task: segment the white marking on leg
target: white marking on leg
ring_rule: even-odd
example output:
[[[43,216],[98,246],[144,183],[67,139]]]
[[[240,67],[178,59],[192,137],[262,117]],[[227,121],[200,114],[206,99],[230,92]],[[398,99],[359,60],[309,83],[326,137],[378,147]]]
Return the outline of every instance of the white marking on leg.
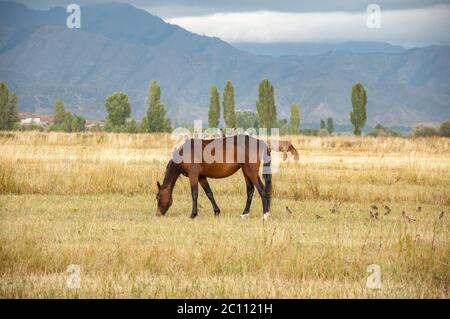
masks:
[[[270,215],[270,212],[266,212],[268,213],[264,213],[263,216],[263,220],[266,221],[267,221]]]
[[[240,215],[241,219],[243,219],[247,218],[249,214],[242,214]]]

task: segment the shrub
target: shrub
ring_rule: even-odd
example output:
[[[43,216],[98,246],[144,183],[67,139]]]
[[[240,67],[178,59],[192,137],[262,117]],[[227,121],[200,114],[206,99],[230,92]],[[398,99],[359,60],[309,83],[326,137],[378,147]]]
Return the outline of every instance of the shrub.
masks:
[[[102,128],[99,123],[96,123],[88,129],[90,130],[88,131],[93,132],[101,132],[102,130]]]
[[[372,131],[367,134],[369,136],[375,137],[384,136],[401,136],[401,134],[389,128],[385,127],[381,124],[377,124]]]
[[[446,120],[448,121],[443,122],[440,127],[439,131],[440,135],[446,137],[450,137],[450,120]]]
[[[300,132],[299,133],[303,135],[310,136],[318,136],[319,134],[319,130],[317,129],[302,129],[298,131]]]
[[[325,128],[321,129],[320,129],[318,133],[318,136],[323,137],[327,136],[329,135],[327,129]]]
[[[419,125],[417,126],[416,126],[414,131],[413,132],[413,136],[419,137],[423,137],[438,136],[439,134],[439,133],[435,128],[428,126],[423,125]]]

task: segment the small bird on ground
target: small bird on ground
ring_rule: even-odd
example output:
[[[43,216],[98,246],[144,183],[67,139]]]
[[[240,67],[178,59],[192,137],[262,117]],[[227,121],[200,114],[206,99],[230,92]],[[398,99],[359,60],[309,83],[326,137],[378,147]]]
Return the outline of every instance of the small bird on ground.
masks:
[[[286,212],[289,214],[293,214],[293,212],[288,208],[290,207],[286,206]]]
[[[330,213],[333,213],[331,214],[335,213],[339,213],[339,209],[335,208],[331,208],[330,211]]]
[[[385,205],[384,206],[385,211],[384,215],[389,215],[391,211],[391,208],[389,206]]]
[[[370,207],[375,210],[378,210],[378,207],[374,204],[373,203]]]
[[[402,216],[407,220],[409,221],[407,222],[412,222],[416,221],[416,220],[408,216],[407,215],[404,210],[403,212],[402,210]]]
[[[316,219],[319,219],[323,217],[317,214],[315,215],[316,217]]]
[[[439,216],[439,219],[442,219],[444,216],[444,211],[442,211]]]

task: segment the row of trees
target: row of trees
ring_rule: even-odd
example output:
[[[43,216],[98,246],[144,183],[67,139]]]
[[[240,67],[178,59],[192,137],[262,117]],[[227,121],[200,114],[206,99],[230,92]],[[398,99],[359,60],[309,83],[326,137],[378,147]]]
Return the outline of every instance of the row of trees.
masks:
[[[256,105],[256,113],[252,111],[235,111],[234,88],[231,81],[227,81],[224,89],[222,102],[225,127],[240,127],[244,128],[255,127],[276,127],[280,129],[282,134],[288,133],[293,134],[300,134],[300,113],[298,104],[292,104],[290,111],[290,120],[277,120],[277,113],[274,96],[274,88],[268,79],[264,79],[259,83],[258,98]],[[117,92],[108,97],[105,101],[105,107],[107,114],[104,130],[111,132],[127,132],[131,133],[142,132],[165,132],[171,129],[170,122],[166,115],[165,107],[161,100],[161,89],[157,81],[152,80],[148,89],[147,112],[140,123],[133,118],[130,119],[132,108],[126,93],[122,92]],[[352,87],[352,104],[353,110],[350,114],[350,118],[353,125],[355,135],[360,135],[366,121],[366,110],[367,96],[362,84],[358,83]],[[59,101],[55,105],[55,116],[54,125],[50,128],[55,131],[78,132],[85,129],[85,119],[79,116],[65,111],[63,102]],[[221,110],[219,91],[214,85],[211,89],[208,122],[208,127],[219,127]],[[320,129],[331,134],[334,130],[334,125],[332,117],[320,122]]]
[[[222,102],[224,122],[227,127],[241,127],[245,129],[252,127],[280,128],[280,134],[291,133],[315,134],[314,130],[300,130],[300,112],[298,104],[292,104],[290,108],[290,119],[277,120],[277,111],[274,96],[274,88],[269,80],[265,79],[259,82],[258,98],[256,105],[256,112],[247,110],[235,112],[234,89],[231,81],[227,81],[224,89]],[[165,105],[161,101],[161,89],[157,81],[152,80],[148,90],[147,111],[141,122],[137,122],[135,118],[130,118],[132,108],[126,93],[122,92],[117,92],[105,99],[106,116],[104,130],[112,132],[127,132],[131,133],[144,132],[165,132],[171,130],[171,124],[166,115]],[[18,98],[15,92],[10,93],[5,83],[0,82],[0,130],[20,129],[18,111]],[[86,119],[73,113],[66,111],[63,101],[56,101],[54,108],[54,114],[53,123],[49,130],[55,131],[74,132],[80,132],[86,130]],[[355,135],[360,135],[365,125],[367,118],[366,106],[367,102],[367,95],[362,83],[356,83],[352,88],[351,94],[352,110],[349,115]],[[211,89],[210,103],[208,117],[208,127],[219,127],[221,112],[221,106],[218,88],[214,85]],[[416,127],[413,136],[450,136],[450,121],[445,121],[438,129],[422,126]],[[330,134],[334,132],[334,125],[332,117],[320,121],[320,131]],[[369,135],[375,136],[384,135],[397,135],[399,134],[379,124]]]
[[[328,118],[327,119],[325,123],[325,120],[320,120],[320,129],[324,131],[327,131],[328,134],[332,134],[334,131],[334,123],[332,118],[330,117]]]
[[[139,124],[134,118],[130,119],[131,111],[131,106],[127,94],[123,92],[117,92],[106,98],[105,103],[106,115],[104,130],[112,132],[127,132],[131,133],[144,132],[163,132],[171,130],[171,125],[169,120],[166,116],[165,106],[161,102],[161,90],[158,82],[153,80],[150,84],[148,92],[147,113]],[[0,82],[0,130],[11,130],[20,128],[18,112],[18,99],[16,93],[10,93],[5,83]],[[73,113],[66,111],[65,106],[63,101],[57,100],[54,106],[53,123],[48,129],[52,131],[71,132],[81,132],[86,130],[86,119]],[[97,126],[98,131],[101,128]]]
[[[223,93],[223,108],[224,122],[226,127],[240,127],[244,128],[253,127],[263,127],[267,128],[276,127],[281,129],[282,133],[286,133],[295,134],[300,133],[300,113],[298,104],[292,104],[290,110],[290,119],[288,123],[287,120],[277,120],[277,113],[274,96],[274,87],[267,78],[259,82],[258,98],[256,105],[256,114],[251,111],[239,111],[235,112],[234,91],[231,81],[227,81]],[[357,83],[352,88],[351,98],[352,102],[352,111],[349,115],[354,128],[353,133],[360,136],[367,119],[366,109],[367,97],[366,91],[361,83]],[[220,117],[220,102],[219,91],[216,86],[212,86],[211,91],[208,118],[208,127],[219,127]],[[320,129],[331,135],[334,131],[334,120],[330,117],[326,120],[320,120]]]
[[[161,90],[157,81],[151,81],[148,92],[147,111],[141,122],[137,122],[135,118],[131,118],[132,107],[127,94],[123,92],[116,92],[106,98],[104,106],[107,114],[105,121],[104,130],[108,132],[126,132],[130,133],[147,132],[161,132],[170,131],[171,127],[170,122],[166,116],[165,106],[161,102]],[[53,124],[49,129],[53,131],[76,132],[86,131],[86,120],[82,117],[66,111],[63,101],[56,101],[54,108]],[[93,130],[102,130],[98,124]]]
[[[277,113],[274,96],[274,88],[268,79],[264,79],[259,83],[258,98],[256,105],[256,113],[252,111],[235,111],[234,90],[231,81],[227,81],[223,92],[223,98],[222,102],[224,123],[226,127],[240,127],[246,129],[250,127],[256,128],[261,127],[270,128],[277,127],[290,133],[294,134],[299,132],[300,116],[299,107],[296,103],[291,106],[291,117],[289,123],[285,120],[277,121]],[[212,128],[219,127],[221,111],[219,91],[217,86],[211,86],[210,101],[208,116],[208,126]]]
[[[139,124],[134,118],[130,118],[132,108],[126,93],[122,92],[117,92],[108,97],[105,102],[105,108],[107,113],[104,130],[111,132],[127,132],[131,133],[144,132],[166,132],[171,130],[171,125],[169,120],[166,115],[165,107],[161,100],[161,89],[157,81],[152,80],[149,87],[147,105],[147,112]]]
[[[300,113],[298,104],[292,104],[290,110],[290,120],[277,120],[277,112],[274,95],[274,87],[267,78],[259,82],[258,97],[256,104],[256,113],[252,111],[235,111],[234,88],[230,80],[226,82],[223,92],[222,106],[224,123],[226,127],[238,127],[247,128],[252,127],[279,128],[282,133],[296,134],[300,132]],[[157,81],[152,80],[148,92],[147,113],[139,124],[134,118],[129,119],[131,114],[131,105],[125,92],[117,92],[107,98],[105,104],[107,114],[104,131],[121,132],[160,132],[169,131],[171,127],[170,122],[166,115],[165,107],[161,100],[161,90]],[[358,83],[352,87],[352,104],[353,110],[350,114],[350,118],[353,125],[355,135],[360,135],[366,121],[366,110],[367,96],[362,84]],[[220,94],[217,86],[212,86],[210,93],[210,102],[208,116],[208,127],[219,127],[221,114]],[[321,121],[320,128],[330,134],[334,132],[334,125],[332,117]]]
[[[53,125],[49,128],[51,131],[70,132],[80,132],[85,131],[86,127],[86,119],[73,113],[65,111],[65,106],[63,102],[59,100],[55,102],[54,109]]]
[[[241,127],[245,128],[252,127],[279,127],[283,133],[299,134],[300,117],[299,106],[295,104],[291,105],[290,121],[282,120],[278,122],[274,94],[274,88],[268,79],[264,79],[259,84],[258,99],[256,103],[256,113],[251,111],[235,111],[234,90],[231,81],[227,81],[224,89],[222,103],[224,120],[226,127]],[[140,123],[130,117],[132,109],[127,94],[123,92],[117,92],[108,97],[105,101],[105,107],[107,114],[104,130],[114,132],[162,132],[171,130],[170,122],[166,115],[165,107],[161,100],[161,89],[157,81],[152,80],[148,89],[147,112]],[[12,130],[18,121],[18,99],[16,93],[10,94],[5,83],[0,82],[0,130]],[[54,121],[50,129],[54,131],[75,132],[85,131],[87,121],[82,117],[66,111],[63,101],[56,101],[54,108]],[[360,135],[366,120],[366,109],[367,97],[363,86],[359,83],[352,87],[352,102],[353,110],[350,114],[350,118],[353,125],[355,135]],[[211,89],[210,104],[208,116],[208,127],[219,127],[221,112],[219,90],[214,85]],[[333,120],[329,117],[325,127],[325,121],[321,120],[321,129],[326,129],[329,133],[333,133]]]
[[[223,103],[222,101],[224,120],[226,127],[236,127],[236,117],[234,97],[234,88],[232,85],[231,81],[227,81],[224,89],[223,96]],[[211,86],[210,103],[208,117],[208,126],[211,127],[216,128],[219,126],[220,118],[220,100],[218,88],[215,86]]]

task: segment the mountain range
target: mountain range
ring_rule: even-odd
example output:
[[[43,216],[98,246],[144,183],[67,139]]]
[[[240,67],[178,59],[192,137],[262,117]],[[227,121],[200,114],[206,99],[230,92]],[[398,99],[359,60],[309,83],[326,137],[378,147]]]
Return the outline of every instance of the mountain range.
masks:
[[[259,80],[269,78],[275,88],[275,96],[279,118],[288,118],[291,103],[298,103],[301,108],[302,123],[316,123],[322,118],[333,117],[337,124],[348,124],[351,107],[351,86],[357,82],[364,83],[368,97],[368,124],[413,125],[419,122],[438,122],[450,118],[450,46],[436,46],[408,49],[378,45],[383,50],[361,51],[343,46],[323,52],[274,56],[255,54],[229,44],[217,38],[198,35],[166,22],[144,10],[125,4],[113,3],[81,7],[81,29],[69,29],[66,25],[67,14],[65,8],[53,8],[46,11],[32,10],[21,4],[0,2],[0,77],[19,97],[21,111],[51,113],[55,99],[62,99],[70,110],[90,118],[104,118],[104,99],[115,91],[124,91],[129,94],[134,116],[139,120],[146,111],[147,90],[151,80],[156,79],[162,87],[162,98],[170,117],[178,122],[190,122],[195,119],[207,120],[210,86],[217,85],[221,91],[228,79],[234,84],[237,109],[255,109]]]
[[[352,53],[403,53],[406,49],[399,45],[394,45],[383,42],[366,42],[346,41],[348,42],[336,43],[321,43],[303,42],[299,43],[285,42],[263,43],[243,42],[245,43],[232,43],[233,46],[241,50],[245,50],[254,54],[271,56],[276,57],[295,55],[298,56],[309,56],[325,54],[331,51],[340,51]]]

